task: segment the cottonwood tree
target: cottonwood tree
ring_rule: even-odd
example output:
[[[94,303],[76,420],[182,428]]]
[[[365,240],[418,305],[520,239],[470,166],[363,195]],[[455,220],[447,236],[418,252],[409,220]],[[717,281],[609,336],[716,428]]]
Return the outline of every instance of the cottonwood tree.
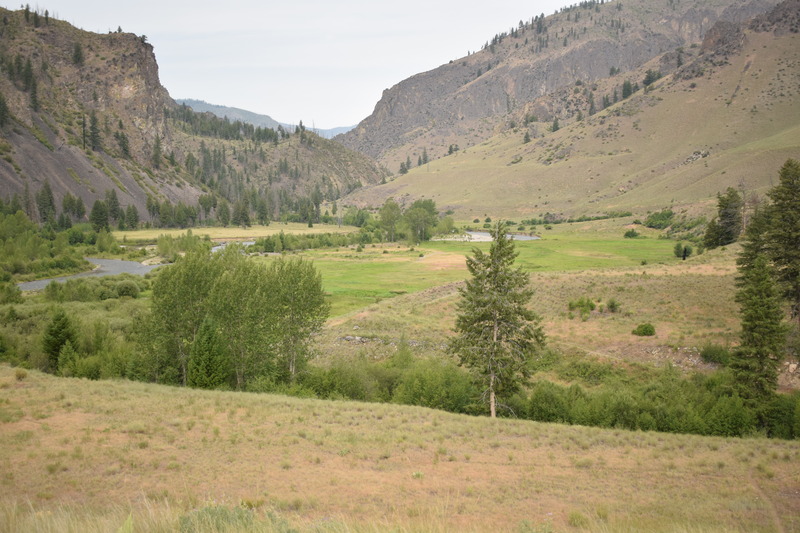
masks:
[[[190,350],[196,339],[200,328],[209,311],[210,301],[209,297],[217,281],[233,258],[229,252],[209,256],[207,252],[194,252],[188,254],[175,264],[165,268],[154,281],[150,319],[146,325],[146,337],[153,340],[150,344],[151,349],[156,352],[172,354],[179,372],[180,381],[183,385],[187,384]]]
[[[270,303],[271,293],[276,287],[270,283],[268,270],[264,266],[244,259],[235,247],[229,246],[225,252],[231,255],[232,261],[216,280],[210,296],[210,317],[216,322],[223,332],[236,382],[236,389],[243,390],[251,379],[264,375],[275,375],[275,354],[274,349],[279,331],[276,327],[278,321],[277,308]]]
[[[532,354],[545,344],[545,336],[540,325],[540,317],[526,307],[534,294],[529,287],[529,276],[520,268],[514,268],[513,264],[518,254],[514,250],[513,239],[507,236],[505,222],[497,222],[491,231],[493,241],[487,254],[476,248],[472,257],[467,257],[467,268],[472,276],[459,291],[461,298],[457,305],[456,336],[450,343],[450,350],[458,355],[461,364],[471,369],[480,379],[488,396],[491,417],[496,417],[498,394],[510,392],[517,388],[522,378],[528,377],[527,363]]]
[[[380,209],[378,215],[381,227],[387,232],[389,241],[394,243],[397,224],[401,220],[402,214],[401,208],[393,198],[388,198]]]
[[[270,293],[269,304],[277,318],[275,325],[278,329],[276,348],[279,370],[288,381],[294,381],[311,356],[311,342],[313,335],[319,332],[328,316],[329,305],[325,300],[321,276],[311,262],[300,259],[279,259],[270,264],[269,273],[273,289]]]

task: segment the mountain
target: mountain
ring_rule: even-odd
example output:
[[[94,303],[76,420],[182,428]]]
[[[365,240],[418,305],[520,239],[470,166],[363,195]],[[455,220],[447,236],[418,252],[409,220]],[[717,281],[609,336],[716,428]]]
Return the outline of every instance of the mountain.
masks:
[[[480,143],[517,116],[533,116],[546,121],[569,119],[577,111],[566,102],[547,97],[555,92],[578,83],[589,84],[608,78],[612,69],[621,78],[660,54],[700,41],[705,33],[717,20],[741,21],[772,8],[778,0],[711,0],[699,3],[653,0],[602,3],[589,0],[550,16],[539,15],[495,36],[481,51],[409,78],[386,90],[371,115],[350,132],[337,139],[345,145],[369,155],[394,171],[409,155],[415,160],[424,147],[432,158],[446,155],[453,143],[463,148]]]
[[[182,105],[187,105],[195,111],[200,113],[209,112],[221,118],[227,118],[234,121],[237,120],[259,127],[277,129],[279,125],[288,131],[293,131],[295,126],[279,122],[267,115],[263,115],[237,108],[211,104],[201,100],[187,99],[177,99],[176,102]]]
[[[632,3],[586,3],[528,23],[496,38],[482,51],[404,81],[386,92],[372,115],[338,141],[375,157],[393,171],[405,160],[413,169],[384,185],[357,192],[347,199],[357,205],[380,205],[389,195],[399,199],[434,198],[439,206],[470,218],[486,214],[530,218],[549,212],[571,216],[592,215],[615,210],[647,211],[675,204],[700,208],[713,204],[716,192],[740,185],[756,192],[765,189],[787,157],[800,156],[800,107],[797,102],[799,40],[789,14],[798,12],[798,0],[785,2],[768,15],[775,2],[737,2],[717,0],[697,5],[643,1]],[[422,153],[428,154],[430,163],[417,167]],[[756,14],[761,23],[746,22]]]
[[[186,105],[198,112],[209,112],[221,118],[227,118],[231,120],[236,120],[259,127],[276,129],[280,126],[287,131],[293,132],[298,125],[284,123],[280,123],[267,115],[263,115],[237,108],[211,104],[200,100],[186,99],[177,99],[177,103]],[[312,128],[311,131],[320,136],[329,139],[341,134],[343,134],[351,130],[355,126],[349,126],[329,129],[322,129]]]
[[[134,205],[145,222],[151,219],[143,214],[156,202],[194,206],[202,195],[212,195],[233,202],[247,198],[252,208],[259,197],[271,205],[273,217],[296,211],[313,195],[315,202],[333,199],[360,186],[380,182],[386,173],[367,157],[301,128],[292,134],[265,126],[257,127],[236,119],[225,120],[208,113],[197,113],[175,102],[160,83],[153,48],[144,37],[119,31],[102,35],[84,31],[27,7],[20,11],[0,10],[0,197],[7,199],[14,195],[30,199],[49,182],[58,207],[67,193],[79,196],[87,207],[113,189],[123,206]],[[150,213],[155,222],[159,213]]]

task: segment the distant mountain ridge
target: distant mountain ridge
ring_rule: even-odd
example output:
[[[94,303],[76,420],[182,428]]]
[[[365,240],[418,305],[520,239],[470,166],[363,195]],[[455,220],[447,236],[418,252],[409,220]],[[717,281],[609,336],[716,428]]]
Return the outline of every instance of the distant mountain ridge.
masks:
[[[227,118],[231,120],[239,120],[246,123],[261,127],[276,129],[280,126],[289,132],[293,132],[297,126],[296,124],[281,123],[269,116],[260,114],[235,107],[230,107],[221,105],[211,104],[201,100],[191,99],[175,99],[178,104],[184,104],[190,107],[195,111],[200,112],[209,112],[221,118]],[[345,133],[356,126],[348,126],[329,129],[321,129],[311,128],[316,134],[329,139],[337,135]]]

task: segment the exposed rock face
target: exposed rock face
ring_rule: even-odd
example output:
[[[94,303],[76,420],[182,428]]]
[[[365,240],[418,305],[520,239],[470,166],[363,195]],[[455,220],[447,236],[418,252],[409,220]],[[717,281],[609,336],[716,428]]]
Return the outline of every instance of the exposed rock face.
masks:
[[[101,35],[82,31],[61,20],[39,17],[36,23],[22,11],[0,10],[0,93],[8,109],[0,127],[0,198],[9,198],[26,190],[33,194],[49,181],[58,206],[67,192],[79,196],[88,208],[109,190],[114,190],[123,206],[135,205],[144,222],[148,198],[195,206],[201,194],[212,194],[234,201],[244,196],[278,199],[285,205],[312,193],[331,200],[360,186],[379,182],[386,173],[366,156],[347,150],[339,144],[308,133],[270,138],[265,130],[256,142],[253,130],[241,124],[226,123],[209,115],[195,114],[175,103],[161,84],[153,47],[142,37],[119,31]],[[280,210],[277,201],[273,203],[276,216]]]
[[[336,138],[345,145],[374,157],[393,169],[393,159],[405,159],[408,146],[423,145],[436,157],[452,142],[460,143],[462,147],[479,142],[490,135],[498,124],[538,99],[580,82],[589,83],[608,77],[612,69],[623,74],[670,50],[701,40],[717,21],[722,20],[738,23],[766,10],[777,2],[769,0],[736,1],[722,0],[703,2],[700,8],[642,0],[635,3],[607,3],[567,9],[540,22],[533,20],[494,40],[492,45],[474,54],[405,80],[384,92],[373,113],[351,131]],[[548,103],[537,102],[537,106],[558,116],[561,104],[555,101]]]
[[[749,25],[749,28],[755,31],[772,31],[779,35],[785,33],[800,33],[800,0],[785,0],[768,13],[760,15],[754,18]]]

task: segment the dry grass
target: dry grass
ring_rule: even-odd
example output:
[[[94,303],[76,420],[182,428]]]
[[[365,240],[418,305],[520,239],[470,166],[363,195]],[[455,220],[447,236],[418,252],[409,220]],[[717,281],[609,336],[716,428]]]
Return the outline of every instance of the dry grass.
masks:
[[[267,226],[255,225],[245,228],[235,226],[225,227],[201,227],[191,228],[192,234],[200,236],[207,236],[214,241],[248,241],[280,233],[305,234],[336,233],[349,233],[359,231],[357,227],[319,224],[309,228],[307,224],[275,222]],[[162,235],[168,235],[174,237],[178,237],[186,233],[186,229],[155,228],[129,231],[117,231],[113,232],[115,238],[122,243],[123,239],[132,242],[152,242]]]
[[[757,439],[727,439],[608,430],[469,417],[411,407],[303,400],[266,395],[199,391],[128,382],[93,382],[54,378],[35,372],[18,381],[10,367],[0,367],[0,410],[4,414],[0,434],[0,530],[81,530],[82,525],[101,524],[84,530],[113,530],[122,526],[130,512],[136,531],[174,530],[179,516],[213,504],[253,507],[262,518],[270,511],[304,530],[370,531],[397,528],[401,531],[491,530],[560,531],[578,526],[603,531],[800,531],[800,443]]]

